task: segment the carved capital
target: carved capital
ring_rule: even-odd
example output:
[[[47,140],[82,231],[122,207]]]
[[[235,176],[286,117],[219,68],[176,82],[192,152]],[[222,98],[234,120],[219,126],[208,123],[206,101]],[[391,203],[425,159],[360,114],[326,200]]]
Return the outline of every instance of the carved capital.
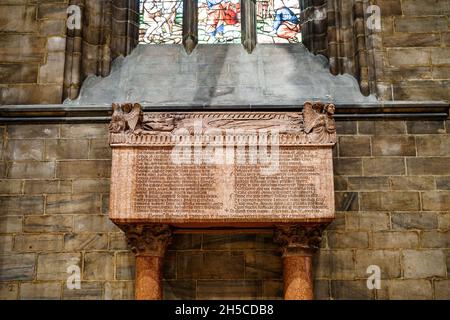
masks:
[[[135,224],[131,225],[125,225],[120,227],[124,230],[126,234],[130,248],[136,255],[143,256],[152,256],[163,257],[168,246],[172,239],[172,231],[169,225],[159,224]]]
[[[280,245],[284,256],[291,254],[313,254],[316,250],[320,248],[320,244],[322,239],[322,234],[326,226],[325,224],[313,225],[282,225],[276,226],[274,233],[274,241]]]

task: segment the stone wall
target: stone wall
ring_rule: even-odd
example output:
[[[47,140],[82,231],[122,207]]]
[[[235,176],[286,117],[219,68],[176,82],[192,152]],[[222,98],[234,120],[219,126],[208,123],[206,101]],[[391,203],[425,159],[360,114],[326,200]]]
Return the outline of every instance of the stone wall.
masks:
[[[62,103],[66,40],[66,23],[68,0],[51,1],[47,0],[36,1],[18,0],[0,0],[0,104],[29,104]]]
[[[450,84],[450,0],[375,0],[370,2],[380,6],[382,18],[382,32],[372,34],[370,46],[374,57],[372,73],[377,85],[377,92],[380,97],[385,100],[450,100],[450,92],[448,88]]]
[[[117,1],[120,5],[111,7],[109,1],[105,1],[105,8],[95,6],[101,2],[90,0],[44,0],[38,1],[16,0],[0,0],[0,12],[5,13],[0,16],[0,104],[28,104],[61,103],[64,97],[74,98],[78,93],[80,82],[89,74],[107,75],[110,70],[110,60],[122,54],[127,55],[136,44],[128,34],[124,35],[121,30],[130,30],[130,22],[121,23],[128,12],[123,1]],[[369,3],[380,5],[382,17],[382,31],[368,34],[364,46],[361,42],[364,36],[357,32],[353,33],[354,25],[363,26],[360,8],[357,14],[352,14],[352,3],[362,2],[346,0],[337,9],[333,7],[333,1],[328,1],[330,30],[334,30],[335,11],[342,11],[343,20],[338,23],[343,29],[336,34],[329,34],[328,55],[339,61],[332,61],[333,73],[351,73],[360,78],[364,93],[375,93],[383,100],[450,100],[450,30],[449,26],[450,0],[379,0],[363,1],[366,7]],[[69,33],[68,44],[66,48],[66,10],[70,2],[80,4],[88,20],[97,23],[102,20],[100,12],[105,12],[105,26],[87,25],[81,35]],[[319,29],[317,37],[323,40],[324,31]],[[129,15],[136,16],[135,7],[131,7]],[[335,42],[339,42],[339,50],[334,48]],[[66,74],[65,87],[63,91],[64,74]],[[313,3],[326,3],[322,0]],[[319,52],[325,50],[321,46]]]
[[[450,299],[450,133],[450,121],[339,121],[338,125],[339,143],[335,150],[335,182],[337,217],[324,236],[323,247],[316,257],[316,299]],[[46,125],[18,125],[0,126],[0,299],[52,298],[57,299],[133,299],[134,257],[127,249],[124,235],[107,219],[110,166],[110,150],[107,143],[107,124],[50,124]],[[164,298],[278,298],[282,296],[281,258],[270,234],[229,235],[195,234],[177,234],[164,262]],[[381,290],[368,290],[366,286],[368,265],[379,265],[382,273]],[[67,267],[73,264],[81,267],[81,290],[67,290]]]

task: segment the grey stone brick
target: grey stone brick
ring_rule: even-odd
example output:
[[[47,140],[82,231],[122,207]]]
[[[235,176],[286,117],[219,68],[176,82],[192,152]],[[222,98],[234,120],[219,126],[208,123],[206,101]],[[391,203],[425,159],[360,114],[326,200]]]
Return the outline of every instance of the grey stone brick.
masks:
[[[354,192],[335,192],[335,209],[338,211],[358,211],[359,209],[359,198],[358,193]]]
[[[438,221],[439,229],[444,230],[449,230],[450,228],[450,213],[442,213],[438,215]]]
[[[107,234],[103,233],[68,233],[64,235],[64,249],[68,251],[91,250],[106,250],[108,246],[108,239]]]
[[[110,178],[110,173],[111,161],[107,160],[82,160],[74,161],[67,160],[69,161],[57,161],[57,167],[56,176],[59,178],[78,178],[76,179],[85,178]]]
[[[90,141],[89,156],[90,159],[111,159],[111,153],[112,155],[111,149],[109,146],[108,141],[107,139],[91,139]]]
[[[400,66],[409,65],[413,66],[428,65],[431,63],[431,55],[430,51],[426,50],[422,50],[419,48],[396,48],[394,49],[390,49],[387,51],[389,64],[393,66]]]
[[[352,280],[348,281],[332,280],[331,283],[331,297],[336,300],[354,300],[352,299],[361,300],[370,300],[374,299],[374,291],[368,289],[365,280]]]
[[[314,261],[315,279],[336,279],[340,280],[349,279],[354,279],[355,275],[355,265],[354,254],[352,250],[320,250],[315,257]]]
[[[424,211],[450,211],[450,191],[428,191],[422,193],[422,207]]]
[[[450,190],[450,177],[436,177],[436,188],[439,190]]]
[[[407,121],[407,132],[410,134],[428,134],[445,133],[445,127],[444,121],[432,120],[422,120],[420,121]]]
[[[89,252],[84,255],[84,265],[83,280],[114,280],[114,254],[110,252]]]
[[[245,252],[245,279],[272,279],[281,278],[282,274],[282,260],[279,251],[255,251],[251,252]]]
[[[14,248],[15,251],[26,252],[49,251],[57,251],[62,250],[63,246],[63,236],[61,235],[40,234],[36,235],[27,235],[24,234],[20,235],[15,235]]]
[[[327,243],[330,248],[339,248],[343,249],[352,248],[368,248],[368,236],[367,232],[361,231],[331,231],[327,233]]]
[[[0,194],[8,195],[11,194],[18,194],[22,193],[22,180],[18,180],[6,179],[4,180],[0,180]]]
[[[73,216],[66,216],[50,215],[48,216],[29,216],[24,218],[23,227],[23,231],[26,232],[36,233],[41,232],[68,232],[72,231],[73,221]]]
[[[64,195],[52,194],[47,196],[46,207],[46,214],[82,214],[89,213],[93,214],[100,213],[100,208],[101,204],[99,195],[95,194]]]
[[[370,137],[366,136],[343,136],[339,138],[339,157],[348,157],[367,156],[371,156],[371,142]]]
[[[392,228],[395,230],[409,230],[413,229],[420,230],[425,230],[436,229],[438,226],[438,218],[436,213],[431,212],[427,213],[413,212],[409,212],[407,213],[394,213],[391,215],[392,223]]]
[[[63,285],[63,289],[62,298],[65,300],[99,300],[103,298],[103,283],[101,282],[85,281],[81,281],[80,286],[82,287],[79,289],[70,289],[65,285]]]
[[[435,299],[442,300],[450,300],[450,280],[437,280],[439,281],[434,281],[434,287],[435,295]]]
[[[45,148],[45,160],[51,160],[74,159],[88,159],[89,141],[86,139],[59,139],[57,140],[47,140]]]
[[[390,189],[393,190],[435,190],[435,182],[433,177],[423,176],[397,176],[389,178]]]
[[[273,241],[273,235],[271,234],[203,234],[203,239],[198,235],[192,235],[192,241],[182,237],[179,242],[174,242],[174,248],[181,249],[193,249],[202,247],[205,250],[224,250],[247,249],[266,249],[277,248],[277,245]],[[181,246],[176,244],[181,242],[190,244],[187,248],[185,244]],[[176,240],[179,236],[175,236]]]
[[[55,174],[55,162],[39,162],[33,161],[31,162],[13,162],[8,164],[7,175],[8,178],[18,178],[18,179],[22,178],[29,179],[50,179],[54,178]]]
[[[419,196],[419,192],[363,192],[360,194],[361,198],[361,209],[369,211],[383,211],[390,210],[403,211],[407,211],[418,210],[420,206]]]
[[[421,247],[426,248],[450,248],[450,231],[440,231],[435,230],[431,231],[426,231],[421,233]]]
[[[34,160],[38,161],[43,160],[44,140],[13,140],[9,139],[8,142],[6,151],[5,155],[7,160],[11,160],[15,161],[20,160]]]
[[[22,217],[20,216],[8,216],[6,217],[0,217],[0,233],[18,233],[22,232]]]
[[[386,279],[399,278],[401,275],[400,259],[400,255],[399,251],[389,250],[356,250],[355,256],[356,268],[356,277],[361,278],[368,278],[367,268],[372,265],[376,265],[380,267],[381,273],[381,279]]]
[[[403,158],[363,158],[363,171],[365,176],[403,175],[405,174],[405,164]]]
[[[109,219],[108,216],[102,215],[75,215],[74,218],[74,232],[106,232],[115,231],[116,233],[120,229],[114,225]]]
[[[110,183],[109,179],[79,179],[73,181],[73,193],[102,193],[109,192],[110,190]]]
[[[134,299],[134,282],[132,281],[109,281],[105,283],[105,291],[104,296],[106,300],[129,300]]]
[[[42,253],[38,255],[37,276],[37,280],[61,280],[66,281],[69,275],[67,271],[68,267],[73,265],[77,266],[81,268],[81,253]]]
[[[417,142],[417,150],[418,156],[450,156],[450,135],[426,135],[422,136],[416,136]]]
[[[450,157],[418,157],[416,158],[407,158],[406,161],[407,165],[408,175],[450,175]]]
[[[238,299],[254,299],[261,298],[262,294],[262,282],[253,280],[213,280],[215,281],[207,280],[197,280],[197,299],[217,299],[221,300]]]
[[[389,299],[396,300],[428,300],[432,299],[432,288],[430,280],[391,280],[387,283],[389,294]],[[383,287],[383,281],[382,284]]]
[[[20,299],[25,300],[57,300],[61,299],[61,282],[40,282],[36,283],[21,283],[20,288]]]
[[[120,232],[116,232],[112,233],[109,233],[109,249],[112,250],[128,250],[127,239],[124,233]]]
[[[404,250],[402,256],[404,272],[404,278],[415,279],[433,277],[446,277],[446,271],[445,256],[442,250]]]
[[[25,280],[33,280],[34,276],[35,268],[35,254],[0,254],[0,281]]]
[[[405,121],[395,120],[388,120],[384,121],[358,121],[358,134],[368,134],[377,136],[382,135],[397,135],[406,133],[406,125]]]
[[[346,224],[346,229],[351,230],[368,230],[375,231],[388,230],[390,227],[390,217],[388,213],[384,212],[349,212],[345,214]]]
[[[14,300],[18,299],[18,284],[16,283],[10,283],[6,282],[4,283],[0,283],[0,299],[3,300]]]
[[[416,156],[415,142],[415,138],[410,136],[399,136],[392,135],[388,136],[378,136],[373,139],[373,156]]]
[[[195,300],[196,296],[196,282],[189,280],[171,280],[163,282],[163,300]]]
[[[0,235],[0,248],[1,248],[3,253],[11,252],[12,251],[13,241],[13,236],[11,235]]]
[[[107,139],[109,131],[107,124],[98,124],[92,123],[94,124],[69,124],[61,126],[61,138],[77,139],[82,138],[100,138]]]
[[[177,255],[177,279],[240,279],[244,278],[245,270],[245,262],[243,252],[217,252],[211,251],[203,253],[195,252],[179,252]]]
[[[390,189],[389,188],[389,182],[388,177],[348,177],[348,189],[351,190],[359,191],[368,190],[379,190],[381,191]]]
[[[406,232],[405,231],[399,232],[386,232],[383,231],[379,232],[374,232],[372,238],[372,244],[373,248],[384,249],[414,248],[418,247],[419,242],[419,238],[417,233],[412,231]]]
[[[43,214],[44,212],[44,196],[2,196],[0,199],[0,215],[20,215]]]
[[[8,138],[13,139],[25,139],[29,138],[34,139],[47,138],[45,139],[54,138],[59,138],[59,125],[49,124],[29,125],[25,125],[21,124],[19,125],[9,125],[7,128],[7,132]]]
[[[135,256],[133,253],[129,252],[118,252],[116,255],[116,264],[115,262],[116,270],[115,274],[116,276],[116,280],[134,280],[135,274]]]
[[[283,297],[283,280],[264,280],[263,283],[262,293],[263,299],[277,300],[281,300]],[[315,296],[319,299],[324,296],[324,290],[325,292],[324,283],[328,281],[320,281],[320,280],[315,282],[314,288],[315,292]]]
[[[337,158],[333,159],[334,167],[334,174],[338,176],[342,175],[355,176],[361,176],[362,174],[362,160],[358,158]]]
[[[69,180],[25,180],[24,189],[24,194],[45,194],[66,193],[72,193],[72,182]]]

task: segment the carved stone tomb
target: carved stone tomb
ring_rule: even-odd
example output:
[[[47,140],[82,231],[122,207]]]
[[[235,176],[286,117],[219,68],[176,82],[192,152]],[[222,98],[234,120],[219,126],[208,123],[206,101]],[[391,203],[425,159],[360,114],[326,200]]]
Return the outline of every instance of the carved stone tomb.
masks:
[[[334,219],[334,201],[332,148],[336,142],[336,131],[333,117],[335,105],[306,102],[302,112],[143,112],[139,104],[113,104],[113,113],[110,128],[110,144],[113,150],[111,182],[110,219],[125,231],[136,257],[136,299],[162,299],[161,271],[164,254],[173,232],[182,229],[200,229],[214,228],[220,232],[239,229],[273,228],[275,240],[283,251],[284,279],[285,283],[284,294],[286,299],[313,299],[311,262],[313,253],[319,246],[323,229]]]

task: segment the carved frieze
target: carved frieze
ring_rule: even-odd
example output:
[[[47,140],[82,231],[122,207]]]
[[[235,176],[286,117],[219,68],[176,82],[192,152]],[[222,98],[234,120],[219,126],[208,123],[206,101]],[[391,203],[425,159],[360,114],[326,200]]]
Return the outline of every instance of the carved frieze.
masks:
[[[197,141],[200,135],[204,138],[210,135],[217,135],[219,130],[223,135],[234,129],[233,136],[249,137],[256,131],[278,132],[280,145],[334,145],[336,141],[336,129],[333,117],[336,107],[332,104],[305,102],[303,112],[160,112],[143,112],[139,103],[113,104],[112,120],[109,127],[110,133],[110,145],[175,145],[182,135],[190,135],[189,139]]]

